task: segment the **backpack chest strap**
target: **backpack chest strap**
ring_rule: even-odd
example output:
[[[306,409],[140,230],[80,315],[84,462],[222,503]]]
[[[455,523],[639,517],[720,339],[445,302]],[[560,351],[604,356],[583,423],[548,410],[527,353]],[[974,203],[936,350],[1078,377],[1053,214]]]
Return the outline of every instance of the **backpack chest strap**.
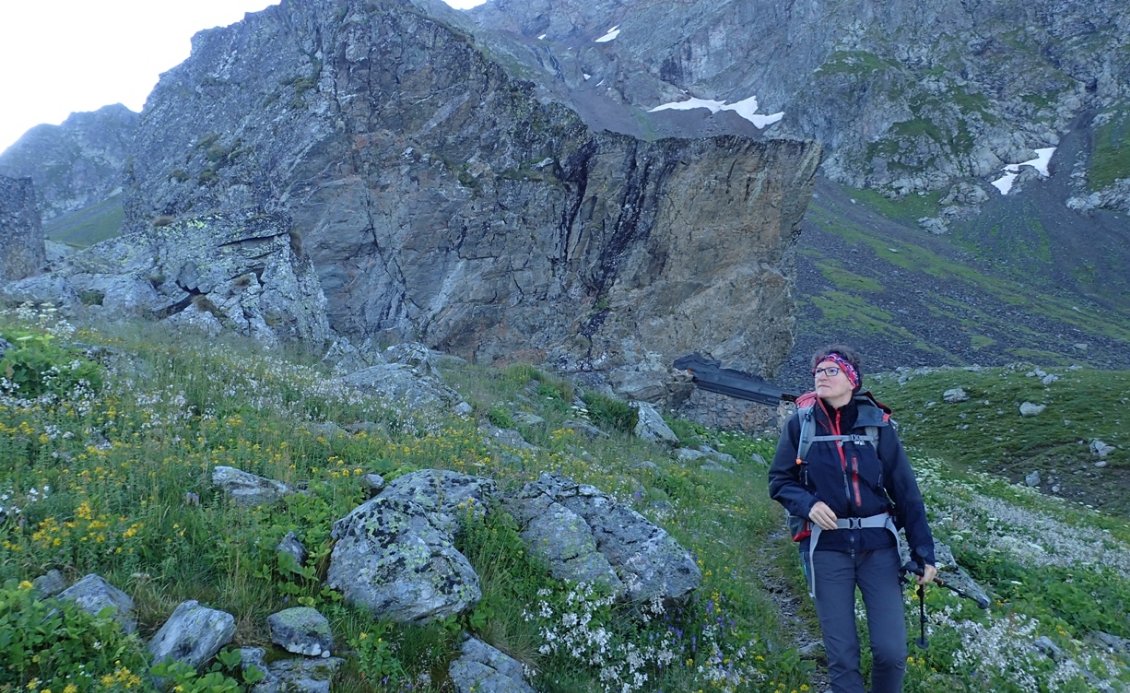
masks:
[[[873,435],[869,433],[865,435],[856,434],[844,435],[822,435],[812,436],[809,440],[812,442],[830,442],[834,441],[851,442],[858,445],[865,444],[876,444],[877,435]]]

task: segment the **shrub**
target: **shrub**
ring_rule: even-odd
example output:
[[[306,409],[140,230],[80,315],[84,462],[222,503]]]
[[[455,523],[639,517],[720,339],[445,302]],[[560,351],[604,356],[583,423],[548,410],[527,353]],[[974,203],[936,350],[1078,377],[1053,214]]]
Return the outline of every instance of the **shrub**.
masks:
[[[512,429],[516,427],[515,421],[505,407],[499,406],[493,406],[487,413],[487,417],[488,421],[499,428],[508,429]]]
[[[0,631],[4,636],[0,644],[0,689],[52,690],[61,691],[71,686],[80,690],[93,690],[100,681],[107,691],[117,684],[124,688],[141,688],[141,677],[148,667],[144,646],[137,637],[125,634],[106,608],[97,615],[91,615],[72,602],[59,600],[38,600],[30,582],[17,583],[9,580],[0,591]]]
[[[625,402],[594,393],[587,393],[582,397],[592,421],[602,428],[606,428],[630,434],[638,423],[638,412]]]
[[[102,368],[97,364],[85,358],[77,350],[53,344],[53,335],[28,333],[15,336],[7,335],[14,347],[5,351],[0,359],[0,391],[26,399],[32,399],[48,394],[63,399],[85,389],[97,392],[102,388]]]

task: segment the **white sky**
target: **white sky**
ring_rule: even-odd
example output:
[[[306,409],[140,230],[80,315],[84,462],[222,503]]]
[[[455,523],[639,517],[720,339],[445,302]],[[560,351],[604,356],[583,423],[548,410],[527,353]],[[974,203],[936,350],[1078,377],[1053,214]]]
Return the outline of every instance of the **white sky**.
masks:
[[[139,113],[160,74],[184,61],[190,53],[190,39],[198,30],[240,22],[246,12],[255,12],[276,4],[279,0],[0,0],[0,153],[31,128],[41,123],[60,124],[72,113],[95,110],[118,102]],[[481,4],[486,0],[444,0],[451,6],[464,9]]]

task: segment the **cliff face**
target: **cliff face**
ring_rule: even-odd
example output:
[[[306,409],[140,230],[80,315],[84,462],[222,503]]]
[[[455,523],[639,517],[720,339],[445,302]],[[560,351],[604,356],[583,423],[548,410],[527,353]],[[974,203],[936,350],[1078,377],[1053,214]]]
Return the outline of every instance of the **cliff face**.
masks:
[[[760,142],[737,136],[649,141],[589,128],[571,109],[538,100],[535,85],[518,80],[442,13],[395,0],[284,2],[231,27],[197,34],[191,59],[163,76],[148,102],[138,129],[126,202],[126,228],[143,229],[157,216],[251,207],[290,214],[319,273],[333,328],[351,335],[390,334],[482,360],[522,356],[577,371],[596,370],[631,392],[654,394],[674,355],[704,349],[729,363],[771,374],[792,344],[791,258],[787,252],[807,202],[820,151],[814,143],[795,141]]]
[[[0,175],[0,282],[20,279],[41,271],[46,263],[44,239],[35,197],[34,184],[30,178],[12,178]]]

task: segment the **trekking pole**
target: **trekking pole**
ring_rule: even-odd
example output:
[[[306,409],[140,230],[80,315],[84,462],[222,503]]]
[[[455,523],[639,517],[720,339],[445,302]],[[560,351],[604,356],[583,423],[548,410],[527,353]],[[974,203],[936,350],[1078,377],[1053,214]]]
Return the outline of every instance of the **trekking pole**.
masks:
[[[924,599],[924,584],[918,584],[916,592],[919,600],[919,611],[920,635],[915,644],[921,649],[927,649],[928,645],[926,634],[926,619]],[[923,568],[913,561],[909,561],[901,567],[902,579],[908,583],[912,582],[910,578],[905,576],[908,573],[919,575],[923,575]]]
[[[924,584],[919,584],[917,588],[917,594],[919,599],[920,625],[920,636],[916,642],[917,646],[922,649],[927,649],[928,645],[926,637],[926,619],[924,603]]]

